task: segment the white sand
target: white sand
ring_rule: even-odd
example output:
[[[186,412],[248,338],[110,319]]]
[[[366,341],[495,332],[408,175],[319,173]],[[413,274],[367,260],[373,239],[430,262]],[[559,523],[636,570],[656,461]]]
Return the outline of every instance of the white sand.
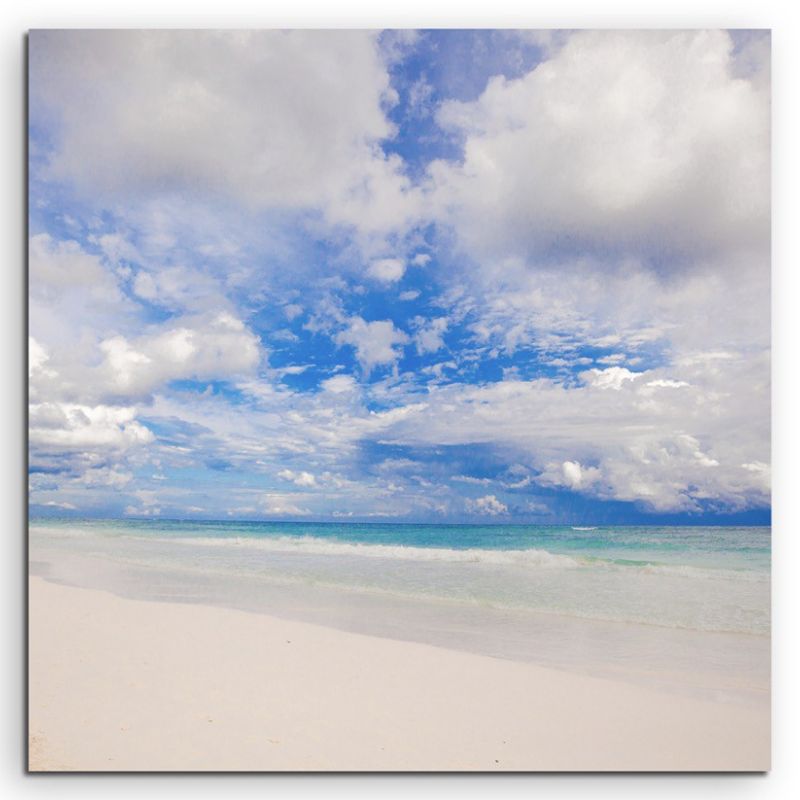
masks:
[[[769,768],[769,714],[767,708],[693,699],[622,683],[418,644],[375,638],[236,610],[124,599],[104,592],[60,586],[35,577],[30,582],[30,769],[39,770],[765,770]]]

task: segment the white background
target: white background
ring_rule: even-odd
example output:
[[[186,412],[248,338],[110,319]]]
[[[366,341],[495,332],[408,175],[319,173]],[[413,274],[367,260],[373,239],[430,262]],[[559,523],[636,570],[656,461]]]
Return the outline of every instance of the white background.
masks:
[[[0,155],[2,159],[0,297],[0,432],[2,516],[0,555],[0,786],[6,797],[146,798],[175,797],[390,797],[683,798],[800,798],[799,614],[800,552],[798,545],[798,428],[795,410],[800,408],[797,373],[800,349],[798,273],[798,184],[800,40],[796,2],[677,0],[670,2],[543,0],[537,2],[418,0],[364,0],[251,2],[236,0],[215,3],[199,0],[122,0],[112,3],[95,0],[29,0],[23,6],[7,2],[0,14]],[[767,776],[705,775],[315,776],[25,776],[24,772],[24,508],[27,482],[24,475],[25,431],[25,174],[24,37],[27,29],[50,27],[226,27],[526,27],[533,28],[751,27],[773,28],[773,253],[773,473],[774,477],[773,554],[774,603],[773,620],[773,771]]]

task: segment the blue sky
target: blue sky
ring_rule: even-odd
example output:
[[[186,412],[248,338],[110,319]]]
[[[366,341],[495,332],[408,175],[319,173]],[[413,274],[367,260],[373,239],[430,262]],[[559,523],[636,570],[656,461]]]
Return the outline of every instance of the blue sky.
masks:
[[[88,32],[33,32],[30,42],[30,503],[34,515],[560,523],[761,523],[769,521],[769,38],[761,33],[456,31]]]

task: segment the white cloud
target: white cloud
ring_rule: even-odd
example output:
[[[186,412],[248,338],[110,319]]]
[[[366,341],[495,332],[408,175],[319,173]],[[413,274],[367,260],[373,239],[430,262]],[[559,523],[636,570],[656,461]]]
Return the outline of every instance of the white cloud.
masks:
[[[367,271],[368,275],[375,280],[387,284],[394,283],[400,280],[403,276],[405,272],[405,264],[401,259],[393,258],[384,258],[372,262]]]
[[[597,363],[605,365],[612,365],[617,364],[626,360],[627,358],[625,354],[621,353],[615,353],[597,359]]]
[[[493,481],[488,478],[477,478],[472,476],[462,475],[452,476],[451,480],[476,485],[490,485]]]
[[[696,511],[706,501],[721,509],[733,510],[769,504],[768,472],[742,467],[742,464],[769,463],[769,413],[754,414],[752,409],[769,408],[769,384],[764,369],[768,362],[763,352],[759,363],[750,355],[725,362],[725,372],[711,371],[707,363],[680,368],[671,365],[669,379],[659,370],[645,371],[635,380],[618,375],[619,381],[585,382],[576,386],[545,378],[530,381],[508,380],[482,386],[441,385],[421,403],[406,405],[404,414],[383,417],[380,439],[387,444],[414,446],[451,446],[490,443],[507,458],[515,457],[530,467],[538,484],[568,488],[597,498],[636,501],[653,510]],[[686,386],[655,391],[647,383],[662,380],[682,381]]]
[[[742,469],[748,471],[760,485],[764,493],[769,494],[771,487],[771,469],[769,465],[760,461],[750,463],[745,463],[741,465]]]
[[[394,363],[402,356],[402,350],[397,347],[408,343],[409,338],[405,332],[396,328],[390,320],[367,322],[360,317],[352,317],[349,322],[349,326],[346,330],[339,333],[334,339],[338,345],[348,344],[356,348],[356,355],[364,370],[368,372],[375,366]]]
[[[417,299],[420,295],[420,292],[417,290],[408,290],[399,293],[399,299],[403,301],[409,301]]]
[[[723,31],[584,31],[573,34],[554,56],[517,80],[493,77],[482,95],[473,102],[448,101],[439,109],[439,123],[464,139],[464,162],[438,162],[431,167],[434,204],[438,204],[440,220],[453,221],[465,249],[499,256],[544,251],[569,239],[576,247],[604,246],[617,250],[640,249],[659,254],[739,249],[763,242],[769,228],[769,93],[758,81],[734,76],[731,38]]]
[[[431,260],[430,254],[426,253],[418,253],[412,258],[411,263],[415,266],[425,267]]]
[[[45,366],[49,357],[43,346],[36,341],[33,337],[29,336],[28,343],[28,374],[30,379],[37,373],[44,374],[53,373]]]
[[[668,379],[655,379],[657,380],[649,381],[646,385],[647,387],[658,388],[681,388],[689,385],[687,382]]]
[[[376,465],[375,469],[380,472],[394,473],[395,472],[407,472],[410,470],[419,470],[422,466],[420,462],[405,458],[388,458]]]
[[[77,510],[77,508],[74,504],[67,502],[60,502],[51,500],[38,504],[48,507],[52,507],[61,509],[66,510]]]
[[[438,380],[444,380],[444,374],[445,370],[458,370],[458,365],[453,359],[445,362],[441,362],[422,368],[421,373],[433,375]]]
[[[135,395],[148,393],[166,381],[178,379],[220,379],[248,373],[257,366],[260,356],[258,339],[239,319],[223,311],[212,316],[187,318],[168,322],[167,329],[129,341],[125,337],[116,336],[99,343],[105,357],[101,369],[107,374],[111,389],[124,395]]]
[[[564,477],[567,482],[571,487],[576,488],[580,486],[582,476],[581,465],[577,462],[565,461],[562,465],[562,469]]]
[[[291,496],[272,493],[266,493],[260,497],[260,509],[262,514],[269,516],[287,517],[302,516],[307,516],[312,513],[309,509],[296,505],[292,500]]]
[[[152,271],[138,270],[131,286],[137,296],[159,306],[172,310],[188,310],[196,312],[213,309],[217,311],[228,306],[218,281],[196,269],[179,266],[160,267]]]
[[[441,349],[444,345],[443,335],[447,331],[449,324],[449,319],[446,317],[440,317],[428,321],[424,321],[418,317],[418,323],[420,326],[416,333],[414,338],[417,350],[419,354],[423,354],[435,352]]]
[[[276,376],[282,377],[288,375],[299,375],[304,373],[313,366],[309,364],[304,364],[302,365],[291,365],[273,369],[272,371]]]
[[[581,373],[581,377],[588,383],[602,389],[610,389],[619,391],[626,381],[635,381],[639,375],[623,367],[610,367],[602,370],[595,368]]]
[[[474,499],[468,499],[466,504],[468,509],[474,513],[492,516],[503,515],[508,513],[508,506],[492,495],[486,495],[486,496]]]
[[[97,301],[113,301],[119,298],[116,280],[110,272],[103,266],[101,258],[85,251],[78,242],[69,240],[56,240],[44,232],[30,237],[29,254],[30,275],[32,292],[38,295],[52,296],[56,293],[75,288],[83,288]]]
[[[39,369],[33,389],[51,385],[56,374],[68,372],[70,378],[75,377],[75,366],[84,366],[91,361],[97,330],[119,330],[130,323],[136,304],[127,299],[119,287],[119,277],[101,256],[89,252],[76,241],[54,239],[45,233],[32,236],[29,245],[29,269],[30,285],[29,308],[29,329],[36,343],[33,355],[38,357],[40,347],[48,357],[46,368]],[[67,363],[74,366],[65,370]]]
[[[311,488],[317,485],[315,477],[312,473],[304,471],[296,472],[288,469],[284,469],[277,473],[280,478],[301,487]]]
[[[349,394],[355,392],[359,386],[356,381],[351,375],[336,375],[321,382],[321,387],[325,391],[335,395],[342,394]]]
[[[111,487],[115,489],[120,489],[130,484],[134,477],[132,473],[121,469],[117,467],[97,467],[99,468],[89,469],[78,479],[78,483],[90,488],[99,487]]]
[[[139,263],[143,260],[139,251],[126,237],[119,233],[106,233],[98,236],[92,235],[88,237],[89,241],[99,246],[106,257],[113,263],[119,267],[121,261],[127,261]]]
[[[564,461],[561,465],[553,464],[549,465],[536,479],[538,483],[548,486],[564,486],[573,490],[579,490],[589,488],[600,476],[600,472],[597,468],[583,466],[579,461]]]
[[[288,320],[292,320],[299,316],[303,313],[303,307],[298,304],[291,303],[284,306],[284,313]]]
[[[91,406],[53,402],[32,404],[30,408],[30,441],[32,446],[60,450],[64,449],[81,450],[124,450],[152,442],[155,438],[150,430],[135,420],[136,409],[131,407]]]
[[[356,224],[366,230],[392,228],[408,216],[414,197],[398,156],[386,156],[377,144],[394,133],[383,107],[391,94],[388,72],[380,57],[376,33],[368,31],[35,31],[30,39],[32,119],[57,120],[55,142],[46,171],[47,176],[71,182],[91,197],[132,196],[166,191],[216,193],[256,207],[322,208],[333,222]]]
[[[679,389],[690,385],[685,381],[669,379],[658,379],[647,382],[642,389],[642,394],[647,394],[652,393],[659,389]]]
[[[130,516],[144,517],[153,516],[159,516],[161,513],[161,508],[156,506],[147,506],[143,505],[141,506],[127,505],[124,509],[124,514]]]

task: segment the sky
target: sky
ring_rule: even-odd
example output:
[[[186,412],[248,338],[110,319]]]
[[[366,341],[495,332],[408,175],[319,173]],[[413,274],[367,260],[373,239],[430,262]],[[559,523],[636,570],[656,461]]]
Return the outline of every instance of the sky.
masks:
[[[30,509],[33,516],[559,524],[766,524],[770,518],[770,36],[760,31],[469,31],[34,31],[29,40],[29,279]]]

